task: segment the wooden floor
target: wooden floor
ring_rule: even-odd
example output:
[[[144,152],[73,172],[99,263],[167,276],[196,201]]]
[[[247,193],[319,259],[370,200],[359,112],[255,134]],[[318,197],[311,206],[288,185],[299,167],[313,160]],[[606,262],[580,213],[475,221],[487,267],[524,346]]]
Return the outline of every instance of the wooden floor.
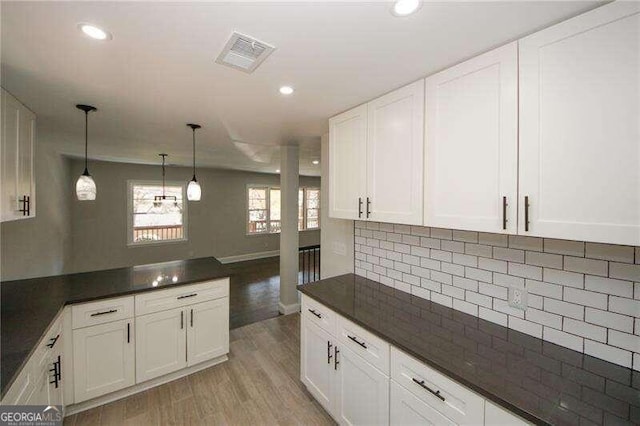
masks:
[[[270,319],[232,330],[231,335],[229,361],[175,381],[113,403],[66,418],[64,424],[73,426],[90,425],[304,425],[331,425],[335,423],[306,390],[299,379],[299,313]]]

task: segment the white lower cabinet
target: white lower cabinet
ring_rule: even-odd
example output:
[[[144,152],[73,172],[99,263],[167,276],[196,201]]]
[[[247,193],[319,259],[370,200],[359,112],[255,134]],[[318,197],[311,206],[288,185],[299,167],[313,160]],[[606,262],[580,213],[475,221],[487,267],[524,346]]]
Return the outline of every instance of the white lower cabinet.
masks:
[[[131,386],[135,384],[135,354],[133,320],[129,319],[73,330],[74,380],[75,403],[80,402]]]
[[[167,311],[154,313],[136,318],[136,381],[140,383],[178,370],[187,366],[186,351],[186,329],[184,309],[175,309]]]
[[[510,425],[519,426],[529,424],[520,418],[486,400],[481,396],[421,362],[390,345],[385,341],[315,301],[303,295],[301,321],[301,380],[308,390],[340,425]],[[332,318],[332,321],[318,322],[319,318]]]
[[[189,326],[187,329],[187,344],[186,348],[187,358],[187,365],[192,366],[211,359],[225,354],[229,352],[229,303],[228,298],[223,298],[206,302],[196,304],[189,307],[184,311],[189,313]]]
[[[389,412],[389,377],[377,369],[346,347],[342,347],[336,356],[337,367],[335,381],[335,416],[340,424],[351,425],[381,425],[388,424]]]
[[[399,426],[428,425],[456,425],[452,421],[428,404],[421,400],[408,390],[391,379],[390,386],[391,390],[390,395],[390,424]]]

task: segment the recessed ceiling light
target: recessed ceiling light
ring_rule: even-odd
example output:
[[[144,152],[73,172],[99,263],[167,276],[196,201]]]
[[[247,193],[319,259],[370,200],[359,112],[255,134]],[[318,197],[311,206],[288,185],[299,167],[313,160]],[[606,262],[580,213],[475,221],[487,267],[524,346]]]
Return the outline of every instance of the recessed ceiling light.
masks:
[[[276,169],[276,173],[280,173],[280,169]]]
[[[314,160],[313,159],[312,164],[317,165],[321,162],[318,160]]]
[[[421,5],[421,0],[397,0],[394,4],[392,9],[392,13],[396,16],[402,17],[410,15],[417,11]]]
[[[283,95],[291,95],[294,91],[294,89],[290,86],[282,86],[281,88],[280,86],[279,92]]]
[[[110,40],[112,37],[110,33],[94,25],[85,23],[82,23],[77,26],[87,36],[97,40]]]

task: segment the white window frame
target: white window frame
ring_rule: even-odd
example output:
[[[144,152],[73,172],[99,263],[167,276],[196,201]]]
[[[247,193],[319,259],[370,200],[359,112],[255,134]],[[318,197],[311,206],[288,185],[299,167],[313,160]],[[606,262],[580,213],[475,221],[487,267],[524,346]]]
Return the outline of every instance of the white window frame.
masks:
[[[183,203],[182,215],[183,237],[179,239],[151,241],[133,242],[133,185],[145,185],[162,186],[162,180],[127,180],[127,208],[126,212],[127,218],[126,240],[129,247],[151,246],[158,245],[181,243],[188,241],[188,203],[186,194],[187,184],[181,181],[165,181],[165,186],[180,186],[182,189],[182,197]]]
[[[258,236],[279,234],[281,232],[249,232],[249,188],[267,188],[266,201],[268,214],[267,221],[267,230],[271,229],[270,222],[270,191],[273,189],[281,189],[279,185],[261,184],[246,184],[245,193],[245,232],[247,236]],[[318,228],[306,229],[306,214],[304,213],[305,207],[304,202],[307,197],[303,196],[303,224],[305,229],[299,230],[299,232],[315,231],[319,231],[322,225],[320,218],[322,204],[318,210],[319,212],[318,220],[319,224]],[[311,189],[320,191],[320,188],[315,186],[299,186],[298,190],[303,189]]]
[[[303,231],[311,231],[320,230],[321,226],[321,214],[322,204],[317,208],[318,212],[318,219],[317,217],[318,224],[318,228],[307,228],[307,208],[306,203],[307,201],[306,190],[316,190],[320,195],[320,187],[310,186],[308,187],[300,187],[303,191],[303,207],[302,205],[303,211]]]

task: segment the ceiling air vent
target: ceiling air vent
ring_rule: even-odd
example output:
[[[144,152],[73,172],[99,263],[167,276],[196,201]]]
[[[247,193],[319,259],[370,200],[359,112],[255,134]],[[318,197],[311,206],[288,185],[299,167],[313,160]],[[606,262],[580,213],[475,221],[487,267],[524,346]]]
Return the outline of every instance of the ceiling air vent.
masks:
[[[275,49],[275,47],[246,35],[234,32],[217,58],[216,63],[232,67],[248,73],[252,73]]]

